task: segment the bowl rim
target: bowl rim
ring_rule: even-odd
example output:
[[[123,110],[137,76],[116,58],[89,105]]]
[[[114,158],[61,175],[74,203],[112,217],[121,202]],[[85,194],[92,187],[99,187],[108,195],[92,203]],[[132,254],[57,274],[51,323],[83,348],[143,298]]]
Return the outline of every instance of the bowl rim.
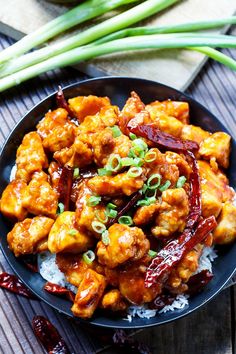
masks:
[[[165,318],[159,323],[147,323],[146,322],[150,319],[144,319],[146,323],[140,324],[136,325],[132,323],[135,321],[135,317],[131,323],[124,318],[119,318],[119,321],[123,320],[121,324],[115,323],[111,324],[99,323],[93,318],[86,320],[76,317],[64,310],[60,309],[42,296],[28,284],[27,280],[23,278],[17,268],[14,267],[9,259],[1,242],[0,243],[0,248],[7,262],[16,274],[27,287],[35,294],[37,298],[56,310],[63,314],[71,317],[82,324],[89,324],[100,327],[109,328],[132,329],[147,328],[166,324],[182,318],[190,314],[205,305],[218,295],[236,272],[236,264],[233,270],[229,273],[227,277],[221,284],[212,294],[199,304],[190,309],[185,308],[181,312],[173,311],[173,318]],[[229,133],[228,130],[211,111],[204,106],[189,95],[173,87],[160,83],[157,81],[134,77],[118,76],[101,76],[101,77],[86,79],[62,87],[66,97],[66,90],[72,89],[77,87],[94,81],[125,80],[141,81],[145,84],[146,83],[173,90],[176,94],[185,98],[190,102],[192,102],[208,115],[214,119],[221,126],[223,130]],[[5,149],[11,137],[26,118],[32,114],[35,109],[46,101],[54,97],[57,91],[55,91],[48,95],[37,103],[29,110],[21,118],[10,132],[7,137],[0,151],[0,163]],[[235,140],[232,136],[233,142]]]

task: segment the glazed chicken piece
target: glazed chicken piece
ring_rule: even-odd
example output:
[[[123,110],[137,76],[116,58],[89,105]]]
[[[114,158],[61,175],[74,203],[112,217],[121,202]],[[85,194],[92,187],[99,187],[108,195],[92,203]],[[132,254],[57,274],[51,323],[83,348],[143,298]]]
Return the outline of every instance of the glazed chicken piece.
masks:
[[[142,265],[140,266],[136,264],[135,265],[129,266],[124,270],[119,272],[119,289],[123,297],[128,301],[133,304],[137,305],[141,305],[145,303],[150,302],[155,299],[157,295],[161,293],[161,289],[162,287],[160,283],[157,283],[149,288],[145,287],[144,281],[145,277],[146,267]]]
[[[48,175],[43,172],[36,172],[33,176],[31,181],[25,189],[24,194],[22,200],[22,204],[24,208],[28,210],[29,213],[36,215],[46,215],[50,217],[55,217],[56,215],[58,204],[58,197],[57,193],[51,186],[48,180]]]
[[[142,230],[136,227],[130,227],[126,225],[120,224],[113,224],[108,230],[109,244],[105,245],[102,241],[99,241],[97,245],[97,254],[99,263],[103,264],[110,268],[114,268],[130,260],[134,261],[139,259],[143,257],[149,250],[150,244],[148,240],[144,234]]]
[[[94,115],[100,112],[101,108],[105,106],[110,106],[110,101],[108,97],[99,97],[91,95],[87,95],[89,96],[82,96],[74,97],[68,100],[69,106],[69,107],[78,119],[80,123],[82,123],[85,117],[89,116]]]
[[[15,221],[16,219],[20,221],[25,219],[26,215],[27,215],[27,211],[23,206],[22,200],[27,184],[23,181],[25,180],[15,179],[9,183],[3,192],[0,204],[0,209],[3,215],[12,220]]]
[[[127,304],[118,289],[113,289],[104,294],[104,295],[101,301],[101,308],[113,311],[114,312],[119,311],[123,311],[127,308]]]
[[[78,291],[76,295],[74,303],[71,309],[74,315],[83,318],[90,318],[93,314],[99,303],[103,295],[106,285],[106,281],[104,276],[100,274],[89,268],[85,273],[83,279],[78,287]]]
[[[149,170],[147,177],[149,177],[154,174],[161,174],[161,184],[164,184],[167,180],[171,182],[171,187],[174,188],[177,182],[180,175],[184,175],[188,176],[191,170],[190,167],[184,157],[176,153],[168,151],[163,155],[157,148],[151,149],[156,152],[156,158],[153,162],[144,164]]]
[[[13,229],[8,233],[7,238],[8,243],[10,248],[14,253],[16,257],[26,254],[31,254],[36,253],[47,250],[47,237],[52,226],[54,222],[54,220],[50,218],[42,216],[37,216],[32,219],[28,218],[27,217],[24,221],[18,222],[14,225]]]
[[[88,187],[88,183],[89,182],[85,181],[79,186],[78,196],[76,204],[76,208],[75,221],[78,228],[82,228],[89,231],[90,232],[95,236],[99,236],[99,234],[95,232],[92,226],[92,222],[95,221],[99,221],[97,217],[98,215],[102,220],[105,219],[105,206],[98,204],[100,205],[93,206],[89,206],[89,199],[93,194],[89,188]]]
[[[222,207],[223,202],[232,200],[234,193],[228,184],[228,180],[226,176],[219,170],[216,172],[212,169],[208,162],[204,161],[198,160],[198,164],[200,177],[201,181],[202,203],[202,213],[203,217],[208,217],[212,215],[216,217],[220,214]]]
[[[236,206],[228,202],[226,202],[223,206],[221,213],[218,219],[217,220],[218,224],[216,228],[214,229],[213,234],[213,242],[217,244],[228,244],[233,242],[236,238]]]
[[[180,137],[181,135],[182,130],[184,126],[182,122],[174,117],[168,115],[163,112],[158,110],[155,106],[151,105],[147,105],[145,108],[148,112],[150,116],[149,115],[149,119],[146,119],[144,123],[149,124],[147,123],[152,123],[156,126],[162,131],[166,133],[170,134],[176,137]]]
[[[93,143],[94,155],[94,159],[95,163],[99,166],[105,166],[111,154],[119,154],[120,158],[127,157],[132,144],[132,143],[128,137],[126,135],[122,134],[119,136],[115,138],[113,137],[113,133],[111,129],[110,128],[106,128],[106,129],[97,134],[96,139]]]
[[[74,141],[75,137],[77,133],[77,128],[75,124],[71,122],[68,118],[68,113],[64,108],[59,108],[53,111],[49,111],[42,120],[38,123],[37,127],[37,131],[43,140],[43,144],[44,148],[52,152],[55,152],[62,149],[66,147],[70,147]]]
[[[104,274],[104,270],[102,266],[94,260],[91,264],[89,264],[85,263],[81,254],[63,253],[57,253],[56,256],[56,261],[57,265],[61,272],[63,272],[68,282],[77,287],[79,287],[80,284],[83,278],[85,273],[88,269],[92,269],[95,271],[100,274]]]
[[[16,173],[16,179],[21,179],[27,182],[29,182],[33,173],[37,171],[41,171],[43,169],[48,167],[48,161],[45,153],[43,148],[42,141],[40,137],[37,132],[30,132],[23,137],[22,143],[17,150],[16,159],[17,170]]]
[[[181,139],[186,140],[191,140],[196,142],[199,144],[206,139],[212,134],[208,132],[197,126],[191,125],[184,125],[181,135]]]
[[[49,234],[48,239],[48,248],[51,253],[65,252],[74,253],[79,253],[88,250],[92,245],[93,247],[94,242],[93,238],[80,228],[80,229],[75,228],[74,224],[75,222],[75,212],[66,211],[60,214],[56,220]]]
[[[187,283],[189,279],[196,271],[198,267],[199,263],[199,259],[202,253],[203,246],[204,245],[198,244],[195,248],[187,253],[180,262],[177,266],[177,267],[173,269],[168,279],[168,285],[172,287],[175,292],[178,292],[178,288],[180,288],[182,284],[183,283]]]
[[[176,101],[166,100],[166,101],[159,102],[161,101],[155,101],[146,106],[146,108],[150,113],[152,116],[157,117],[163,113],[168,116],[173,117],[177,119],[184,124],[188,124],[189,122],[189,104],[186,102]]]
[[[155,225],[152,229],[152,234],[156,237],[167,237],[171,236],[174,232],[182,232],[185,226],[186,218],[189,212],[189,207],[188,196],[183,188],[177,188],[175,189],[168,189],[162,193],[162,201],[160,207],[159,212],[155,220]]]
[[[78,133],[80,140],[86,143],[90,146],[92,146],[95,140],[98,133],[102,131],[107,127],[112,127],[117,124],[119,119],[118,116],[119,110],[117,106],[104,106],[100,111],[100,112],[95,115],[87,116],[78,128]]]
[[[228,168],[229,164],[230,144],[231,137],[226,133],[222,132],[218,132],[213,134],[202,142],[200,146],[199,153],[204,159],[209,160],[213,158],[215,159],[217,163],[224,168]]]
[[[117,196],[124,194],[128,196],[136,192],[143,187],[144,182],[144,178],[142,175],[134,178],[129,176],[125,171],[125,173],[121,173],[115,176],[96,176],[92,178],[88,181],[88,186],[94,193],[98,195]]]
[[[143,225],[151,223],[153,220],[158,211],[159,211],[160,205],[157,201],[156,203],[146,206],[142,206],[137,209],[134,215],[133,220],[135,224],[135,225],[140,226],[138,225]]]
[[[69,147],[65,147],[65,148],[55,152],[53,156],[55,160],[56,160],[62,165],[67,165],[71,167],[77,167],[81,168],[86,166],[92,163],[93,161],[93,153],[90,147],[84,142],[80,140],[80,136],[77,136],[72,146],[68,148]]]

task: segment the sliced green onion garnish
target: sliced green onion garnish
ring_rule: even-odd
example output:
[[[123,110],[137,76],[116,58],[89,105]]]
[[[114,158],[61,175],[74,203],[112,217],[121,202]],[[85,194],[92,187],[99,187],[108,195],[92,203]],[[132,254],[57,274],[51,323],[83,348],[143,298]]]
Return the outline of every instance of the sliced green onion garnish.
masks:
[[[129,157],[124,157],[126,158],[122,158],[121,161],[121,166],[123,167],[128,166],[132,166],[134,162],[134,159]]]
[[[106,230],[106,226],[101,222],[97,221],[93,221],[92,223],[92,227],[94,231],[101,234]]]
[[[157,157],[157,154],[155,150],[154,149],[150,149],[146,154],[144,158],[144,160],[148,163],[155,161]]]
[[[138,158],[134,158],[133,161],[133,166],[138,166],[138,167],[142,166],[144,162],[143,161],[142,159],[137,157]]]
[[[64,204],[60,202],[59,204],[58,202],[58,207],[57,214],[60,214],[64,212]]]
[[[105,168],[101,168],[97,170],[99,176],[111,176],[112,175],[112,171],[108,170]]]
[[[118,222],[120,224],[124,224],[129,226],[133,224],[133,221],[131,217],[129,216],[124,216],[126,215],[119,217]]]
[[[134,146],[136,147],[132,147],[129,152],[128,156],[134,158],[143,158],[145,154],[145,151],[141,148],[138,146]]]
[[[106,229],[102,234],[102,240],[103,244],[107,246],[107,244],[108,246],[110,242],[109,233]]]
[[[109,218],[115,218],[117,216],[118,212],[117,211],[113,209],[108,209],[107,207],[106,213]]]
[[[140,167],[133,167],[135,166],[131,167],[128,171],[127,174],[129,177],[133,177],[134,178],[140,176],[142,173],[142,168]]]
[[[185,176],[180,176],[176,184],[176,187],[179,188],[183,187],[184,183],[185,185],[186,180],[187,180]]]
[[[112,133],[114,138],[118,137],[122,135],[122,133],[120,129],[117,125],[114,126],[110,129],[112,129]]]
[[[75,236],[77,234],[77,230],[76,229],[72,229],[68,231],[68,234],[72,236]]]
[[[159,187],[159,190],[162,192],[166,190],[170,187],[171,183],[168,179],[164,184]]]
[[[149,250],[148,255],[153,258],[157,255],[157,252],[152,250]]]
[[[86,264],[90,264],[94,261],[95,257],[95,253],[92,250],[88,250],[88,251],[84,253],[82,257],[84,261]]]
[[[137,202],[137,206],[148,206],[156,202],[156,199],[153,195],[152,197],[140,200]]]
[[[96,210],[95,213],[95,217],[100,221],[98,222],[105,223],[108,221],[108,217],[106,211],[102,210],[103,211],[99,210]],[[100,215],[103,214],[102,216]]]
[[[73,178],[75,179],[79,177],[79,168],[75,168],[73,172]]]
[[[145,198],[147,198],[156,197],[157,191],[157,189],[148,189],[148,187],[145,193]]]
[[[147,184],[144,184],[141,190],[142,194],[146,194],[144,193],[146,192],[148,188]]]
[[[146,150],[148,149],[148,145],[146,143],[143,139],[138,138],[138,139],[133,140],[132,145],[134,147],[138,147],[142,150]]]
[[[117,207],[118,206],[112,203],[108,203],[107,206],[107,208],[112,209],[116,209]]]
[[[118,171],[121,167],[121,157],[117,154],[111,154],[106,165],[106,169],[110,171],[114,172]]]
[[[149,189],[157,189],[159,187],[161,180],[161,175],[159,174],[155,174],[151,175],[147,181],[147,185]]]
[[[99,196],[92,196],[88,199],[87,204],[87,205],[91,207],[95,206],[99,204],[101,200],[101,197]]]
[[[129,136],[131,140],[133,140],[137,139],[137,137],[134,133],[130,133]]]

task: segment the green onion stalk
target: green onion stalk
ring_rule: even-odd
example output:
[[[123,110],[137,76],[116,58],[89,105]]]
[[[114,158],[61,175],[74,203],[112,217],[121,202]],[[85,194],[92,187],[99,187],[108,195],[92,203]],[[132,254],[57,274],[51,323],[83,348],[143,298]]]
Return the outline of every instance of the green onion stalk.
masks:
[[[0,64],[11,59],[23,54],[33,48],[45,42],[63,32],[69,29],[90,19],[92,19],[118,7],[124,5],[137,1],[139,0],[88,0],[69,11],[49,22],[35,31],[24,37],[20,40],[11,46],[2,51],[0,57]]]
[[[196,21],[187,23],[158,27],[141,27],[127,28],[108,35],[104,37],[99,39],[91,44],[96,45],[111,41],[118,39],[125,38],[133,36],[150,35],[155,34],[163,34],[188,32],[199,31],[205,30],[212,29],[226,25],[232,24],[236,24],[236,16],[232,16],[230,17],[217,19],[204,21]]]
[[[56,43],[27,54],[18,58],[12,62],[7,63],[0,67],[0,77],[6,76],[30,66],[34,65],[57,55],[68,51],[74,48],[85,45],[94,41],[113,32],[120,30],[151,16],[181,0],[147,0],[142,3],[133,7],[130,9],[122,13],[85,30],[73,36]],[[12,56],[8,55],[7,56],[5,51],[1,53],[0,59],[0,63],[8,59],[12,58]],[[16,46],[20,41],[15,44]],[[119,0],[112,0],[115,1]]]
[[[80,48],[76,48],[64,53],[58,55],[42,62],[27,68],[0,80],[0,92],[19,84],[24,81],[37,76],[47,71],[58,68],[79,63],[79,62],[112,53],[127,51],[157,49],[189,48],[206,47],[236,48],[236,37],[223,35],[199,35],[187,33],[188,34],[168,34],[158,35],[140,36],[121,39],[95,46]],[[214,59],[219,61],[225,65],[236,71],[236,61],[226,56],[222,57],[222,53],[215,51],[214,54]]]

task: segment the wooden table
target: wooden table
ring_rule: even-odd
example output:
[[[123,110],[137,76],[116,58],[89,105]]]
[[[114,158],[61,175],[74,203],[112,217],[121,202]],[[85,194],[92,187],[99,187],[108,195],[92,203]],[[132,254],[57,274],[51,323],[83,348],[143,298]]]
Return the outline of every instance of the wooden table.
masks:
[[[134,335],[139,339],[148,344],[154,354],[235,354],[236,300],[236,288],[230,287],[225,290],[216,298],[198,311],[185,318],[164,326],[144,330]],[[41,314],[49,318],[56,326],[66,341],[72,353],[79,354],[93,354],[100,348],[99,353],[102,347],[89,333],[69,319],[68,319],[39,301],[29,301],[0,289],[0,353],[5,354],[40,354],[45,352],[35,338],[31,328],[32,317],[36,314]],[[41,76],[5,93],[0,95],[0,145],[4,143],[6,137],[19,119],[34,105],[57,88],[58,84],[64,86],[85,79],[85,75],[71,68],[57,70]],[[209,61],[197,78],[188,89],[188,93],[212,111],[227,127],[236,139],[236,74],[216,63]],[[8,46],[12,40],[0,35],[0,43],[2,48]],[[2,255],[0,255],[0,268],[11,271]],[[115,349],[104,349],[103,353],[116,353]],[[235,49],[231,54],[236,60]],[[225,53],[231,53],[227,49]],[[95,335],[97,330],[94,328]]]

